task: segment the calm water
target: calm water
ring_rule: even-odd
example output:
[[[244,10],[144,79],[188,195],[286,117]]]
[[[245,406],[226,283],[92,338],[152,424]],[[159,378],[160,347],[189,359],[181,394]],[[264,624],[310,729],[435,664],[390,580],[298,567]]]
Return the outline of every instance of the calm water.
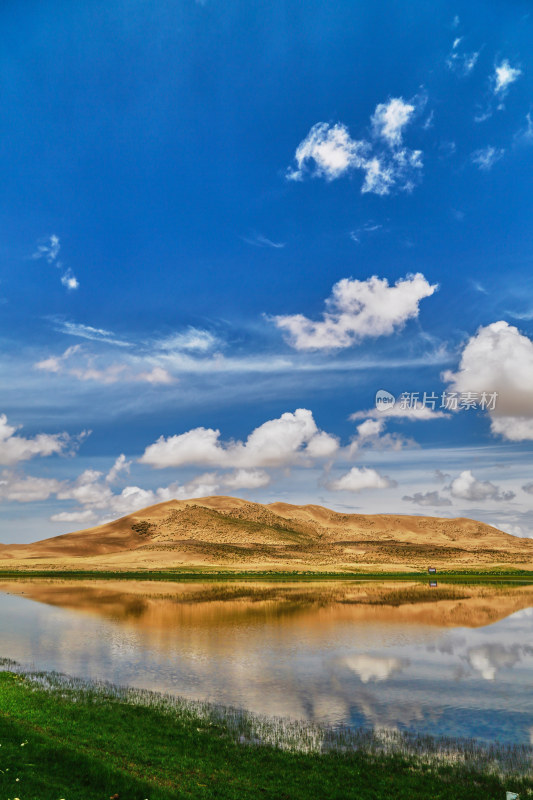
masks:
[[[180,584],[140,582],[34,581],[0,583],[0,655],[40,669],[53,669],[79,676],[163,691],[242,707],[259,712],[334,723],[361,724],[506,742],[533,742],[533,587],[494,589],[413,586],[396,584],[246,585]]]

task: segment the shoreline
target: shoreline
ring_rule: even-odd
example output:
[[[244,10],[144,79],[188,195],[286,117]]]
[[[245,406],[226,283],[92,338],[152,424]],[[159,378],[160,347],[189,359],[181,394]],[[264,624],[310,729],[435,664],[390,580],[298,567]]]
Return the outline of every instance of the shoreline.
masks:
[[[37,797],[41,800],[64,798],[112,796],[113,786],[120,797],[160,800],[182,797],[217,798],[287,797],[298,798],[412,798],[430,796],[451,800],[501,796],[510,787],[528,797],[533,791],[533,746],[485,744],[472,739],[439,738],[392,731],[335,727],[282,718],[267,717],[244,710],[98,682],[92,682],[57,673],[28,670],[9,659],[0,659],[0,787],[6,796]],[[100,764],[97,770],[88,771],[95,778],[90,791],[73,769],[73,762],[85,771],[87,758]],[[42,789],[50,780],[50,769],[55,776],[53,788]],[[45,773],[38,755],[46,750]],[[18,760],[5,771],[6,758]],[[96,784],[106,775],[105,789]],[[61,765],[69,767],[68,781]],[[52,769],[50,758],[53,751],[56,758]],[[28,756],[31,767],[21,765]],[[18,776],[17,787],[9,785]]]
[[[45,570],[37,568],[24,570],[0,570],[0,579],[35,578],[121,580],[138,580],[186,582],[195,581],[310,581],[351,581],[355,582],[374,581],[411,581],[422,582],[437,581],[437,583],[456,582],[476,583],[481,582],[503,582],[511,584],[524,583],[533,583],[533,570],[493,571],[445,571],[434,574],[419,572],[332,572],[240,571],[164,570],[121,570],[117,571],[103,570]]]

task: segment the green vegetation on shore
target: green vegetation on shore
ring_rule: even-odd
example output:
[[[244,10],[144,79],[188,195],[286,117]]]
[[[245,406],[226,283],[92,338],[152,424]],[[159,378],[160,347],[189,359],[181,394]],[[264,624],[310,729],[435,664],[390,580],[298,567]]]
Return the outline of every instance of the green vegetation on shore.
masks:
[[[378,734],[338,732],[318,726],[277,720],[268,721],[245,712],[166,698],[156,694],[91,685],[49,673],[24,673],[8,662],[0,676],[0,797],[24,800],[106,800],[116,795],[121,800],[175,800],[182,798],[245,800],[268,798],[279,800],[390,800],[413,800],[431,797],[435,800],[501,800],[507,788],[521,793],[522,798],[533,796],[533,780],[525,774],[531,766],[531,747],[484,749],[473,744],[398,736],[390,747]]]
[[[188,569],[119,571],[97,570],[44,570],[40,569],[22,570],[0,570],[0,579],[25,578],[40,578],[122,580],[187,581],[233,581],[237,580],[268,581],[311,581],[348,580],[360,581],[365,580],[423,581],[436,580],[441,582],[452,581],[478,582],[485,581],[533,582],[533,570],[505,570],[501,569],[485,570],[439,570],[437,574],[431,575],[426,571],[420,572],[359,572],[353,571],[345,572],[279,571],[272,570],[264,571],[239,571],[186,568]]]

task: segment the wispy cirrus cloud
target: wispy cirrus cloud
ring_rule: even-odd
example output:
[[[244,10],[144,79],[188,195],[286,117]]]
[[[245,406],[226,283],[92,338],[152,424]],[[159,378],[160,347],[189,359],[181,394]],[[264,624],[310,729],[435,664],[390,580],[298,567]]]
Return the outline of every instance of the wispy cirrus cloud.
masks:
[[[113,384],[119,382],[142,382],[155,385],[174,384],[177,379],[161,366],[154,366],[150,369],[139,371],[127,362],[116,362],[100,367],[96,356],[84,353],[83,348],[79,345],[68,348],[60,356],[51,356],[35,363],[34,368],[41,371],[58,375],[62,374],[72,376],[81,381],[92,381],[103,384]]]
[[[361,243],[362,239],[366,237],[374,234],[378,231],[383,229],[383,225],[372,221],[368,221],[362,225],[351,231],[350,231],[349,235],[352,240],[357,243]]]
[[[250,235],[241,237],[244,242],[255,247],[266,248],[281,249],[285,248],[286,244],[285,242],[275,241],[259,233],[254,233]]]
[[[468,76],[474,68],[479,58],[479,51],[466,52],[460,47],[464,37],[456,37],[453,42],[452,48],[446,59],[446,64],[450,70],[463,77]]]
[[[62,262],[58,260],[61,246],[59,237],[55,234],[51,234],[37,244],[37,248],[32,255],[33,260],[45,259],[48,264],[64,270],[60,280],[62,285],[70,291],[78,289],[80,284],[70,268],[64,269]]]
[[[492,146],[487,146],[487,147],[479,149],[473,152],[471,156],[471,160],[481,171],[490,171],[494,165],[496,163],[504,156],[505,149]]]
[[[216,347],[222,344],[219,338],[210,331],[193,327],[189,327],[187,330],[170,334],[162,338],[156,339],[149,343],[154,350],[172,353],[173,352],[191,352],[201,354],[209,353]]]
[[[113,332],[108,330],[66,320],[60,317],[51,317],[50,319],[56,331],[62,333],[72,336],[98,342],[101,342],[122,347],[131,347],[133,343],[120,339],[116,338]]]

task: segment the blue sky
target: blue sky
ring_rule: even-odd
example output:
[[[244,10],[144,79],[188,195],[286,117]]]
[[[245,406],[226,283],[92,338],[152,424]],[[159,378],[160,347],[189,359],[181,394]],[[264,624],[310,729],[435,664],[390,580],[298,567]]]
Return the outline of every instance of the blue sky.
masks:
[[[533,536],[533,313],[531,168],[533,153],[532,17],[528,3],[413,3],[230,2],[182,0],[163,4],[107,3],[6,3],[0,11],[4,42],[0,53],[2,214],[0,245],[0,497],[1,541],[28,541],[97,523],[168,498],[230,493],[260,501],[316,502],[345,510],[477,517],[519,535]],[[440,409],[442,392],[476,395],[478,408]],[[397,398],[393,412],[376,411],[375,394],[383,388]],[[494,409],[478,407],[483,393],[498,394]],[[440,397],[435,409],[421,404],[424,392]]]

